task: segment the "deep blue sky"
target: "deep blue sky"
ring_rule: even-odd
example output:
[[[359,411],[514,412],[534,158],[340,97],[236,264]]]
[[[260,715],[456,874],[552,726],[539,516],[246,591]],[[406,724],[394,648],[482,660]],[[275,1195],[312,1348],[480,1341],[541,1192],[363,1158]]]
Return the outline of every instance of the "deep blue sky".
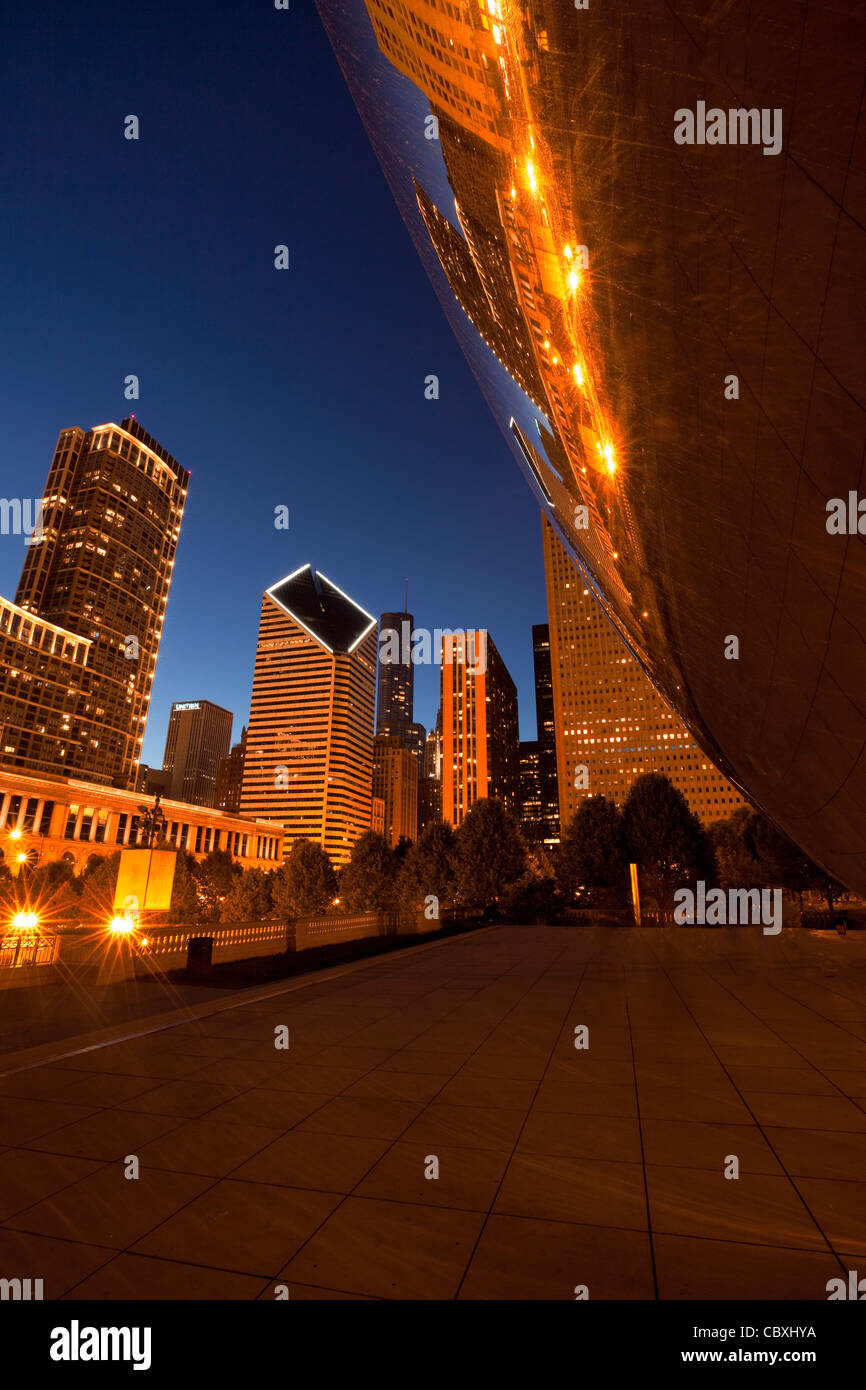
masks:
[[[293,0],[289,12],[275,11],[270,0],[229,3],[60,4],[55,1],[21,9],[0,35],[0,105],[5,171],[0,243],[4,326],[0,341],[4,496],[39,497],[59,429],[120,419],[131,412],[192,474],[144,749],[144,761],[160,766],[171,700],[210,698],[235,712],[235,737],[247,716],[262,590],[309,560],[373,613],[401,606],[405,578],[416,625],[488,627],[519,688],[522,737],[535,737],[530,625],[546,620],[539,509],[501,437],[412,246],[310,0]],[[430,727],[438,704],[438,668],[416,669],[416,718]],[[24,553],[20,538],[1,537],[0,592],[13,597]],[[142,381],[139,402],[125,401],[122,381],[131,372]],[[140,141],[123,139],[123,119],[130,112],[141,118]],[[290,271],[272,268],[276,243],[290,246]],[[424,400],[426,374],[440,377],[440,400]],[[277,504],[290,508],[289,532],[273,529]]]

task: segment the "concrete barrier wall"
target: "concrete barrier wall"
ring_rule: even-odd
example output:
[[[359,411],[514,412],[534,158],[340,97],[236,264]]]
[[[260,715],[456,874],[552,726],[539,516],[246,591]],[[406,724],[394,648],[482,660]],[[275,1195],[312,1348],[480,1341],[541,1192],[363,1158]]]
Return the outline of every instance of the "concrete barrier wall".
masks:
[[[294,947],[296,951],[347,941],[394,934],[397,929],[397,917],[391,914],[366,913],[340,917],[332,916],[301,918],[296,919],[294,925]]]
[[[155,926],[142,928],[135,938],[109,935],[103,928],[82,928],[43,934],[32,942],[19,940],[20,934],[0,938],[0,989],[28,986],[54,979],[58,968],[66,973],[93,971],[101,985],[186,968],[190,961],[190,940],[206,938],[211,942],[210,960],[213,965],[375,937],[395,935],[422,935],[441,929],[445,921],[427,920],[420,912],[414,922],[386,913],[360,913],[351,915],[306,917],[287,922]]]

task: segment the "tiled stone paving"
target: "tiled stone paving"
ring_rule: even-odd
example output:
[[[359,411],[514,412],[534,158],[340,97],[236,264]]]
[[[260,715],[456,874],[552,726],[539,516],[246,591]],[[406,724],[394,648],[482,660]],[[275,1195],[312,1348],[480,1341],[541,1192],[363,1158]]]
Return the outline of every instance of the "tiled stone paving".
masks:
[[[248,993],[192,1022],[74,1054],[74,1042],[54,1045],[50,1060],[0,1077],[0,1277],[43,1277],[46,1299],[273,1299],[279,1283],[295,1298],[478,1299],[572,1299],[581,1284],[593,1299],[826,1299],[827,1280],[866,1265],[866,936],[724,930],[495,927],[303,980]],[[289,1026],[290,1050],[275,1050],[274,1029]],[[575,1049],[575,1028],[589,1028],[589,1049]],[[139,1178],[124,1176],[130,1154],[138,1158]]]

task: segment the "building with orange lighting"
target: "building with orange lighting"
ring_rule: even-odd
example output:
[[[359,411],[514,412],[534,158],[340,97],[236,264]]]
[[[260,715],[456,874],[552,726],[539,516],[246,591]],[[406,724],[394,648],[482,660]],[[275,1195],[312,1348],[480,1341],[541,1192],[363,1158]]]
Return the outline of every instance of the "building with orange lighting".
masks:
[[[14,604],[0,603],[0,759],[8,764],[41,773],[74,774],[92,782],[131,788],[135,785],[189,477],[189,473],[131,418],[86,430],[76,427],[61,431],[49,471],[42,506],[41,538],[30,540]]]
[[[661,697],[617,633],[546,518],[543,527],[560,818],[565,829],[583,798],[600,794],[622,805],[636,776],[649,772],[663,772],[683,794],[692,810],[705,824],[728,817],[745,799],[699,748],[691,732]]]
[[[865,432],[860,345],[866,298],[866,234],[857,207],[865,10],[817,13],[766,0],[757,19],[745,0],[712,6],[704,41],[688,43],[681,8],[656,0],[628,8],[480,0],[477,10],[448,0],[367,0],[367,14],[318,0],[321,17],[410,234],[496,419],[510,422],[509,443],[530,486],[575,561],[575,576],[713,763],[825,870],[859,893],[866,891],[866,761],[862,753],[866,552],[855,524],[840,532],[827,522],[861,492]],[[728,109],[733,75],[742,116],[765,111],[781,118],[779,141],[680,142],[675,124],[682,111]],[[732,794],[701,787],[708,813],[730,809]],[[419,130],[424,102],[439,124]],[[623,55],[651,52],[651,61],[623,62]]]
[[[79,873],[93,855],[107,855],[125,847],[141,846],[143,835],[143,812],[154,807],[155,797],[138,791],[113,788],[84,779],[39,775],[0,763],[0,847],[4,861],[15,873],[20,866],[63,860]],[[218,849],[229,853],[244,867],[275,868],[282,860],[283,828],[279,824],[161,798],[160,807],[165,817],[163,844],[202,858]]]
[[[441,819],[459,826],[476,800],[491,797],[499,798],[514,816],[519,812],[519,738],[517,692],[513,681],[488,632],[473,629],[463,634],[443,635],[441,659],[441,706],[442,728],[441,773]]]
[[[402,837],[414,842],[417,837],[419,770],[419,760],[402,741],[398,735],[380,734],[375,737],[372,788],[374,798],[381,798],[384,804],[384,835],[390,846],[394,849]]]
[[[376,620],[309,563],[272,586],[263,596],[245,755],[240,808],[242,815],[281,821],[286,830],[286,853],[298,837],[320,843],[337,867],[347,862],[354,842],[371,827],[374,724],[377,655]]]

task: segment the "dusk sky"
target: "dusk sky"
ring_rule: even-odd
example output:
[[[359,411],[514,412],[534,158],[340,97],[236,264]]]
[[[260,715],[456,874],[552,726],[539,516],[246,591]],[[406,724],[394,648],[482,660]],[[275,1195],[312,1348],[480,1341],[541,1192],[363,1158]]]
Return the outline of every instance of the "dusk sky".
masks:
[[[311,0],[294,0],[286,13],[261,0],[242,8],[226,3],[155,4],[128,9],[86,2],[74,10],[55,2],[18,16],[2,43],[0,109],[6,133],[7,185],[16,189],[17,207],[7,209],[0,246],[6,326],[3,343],[4,496],[40,497],[59,429],[134,416],[192,475],[143,755],[146,763],[161,765],[170,702],[208,697],[234,711],[236,739],[248,712],[262,590],[308,560],[372,613],[402,607],[404,580],[417,626],[487,626],[519,688],[522,738],[536,736],[530,625],[546,620],[539,509],[499,432],[425,275],[367,139]],[[416,719],[430,727],[438,704],[438,668],[416,667]],[[1,537],[0,593],[13,598],[23,558],[21,537]],[[292,268],[275,271],[273,247],[288,244]],[[139,116],[140,140],[123,139],[124,117]],[[424,377],[439,376],[440,400],[424,400]],[[124,377],[140,377],[140,400],[124,399]],[[274,530],[274,507],[289,507],[290,530]]]

